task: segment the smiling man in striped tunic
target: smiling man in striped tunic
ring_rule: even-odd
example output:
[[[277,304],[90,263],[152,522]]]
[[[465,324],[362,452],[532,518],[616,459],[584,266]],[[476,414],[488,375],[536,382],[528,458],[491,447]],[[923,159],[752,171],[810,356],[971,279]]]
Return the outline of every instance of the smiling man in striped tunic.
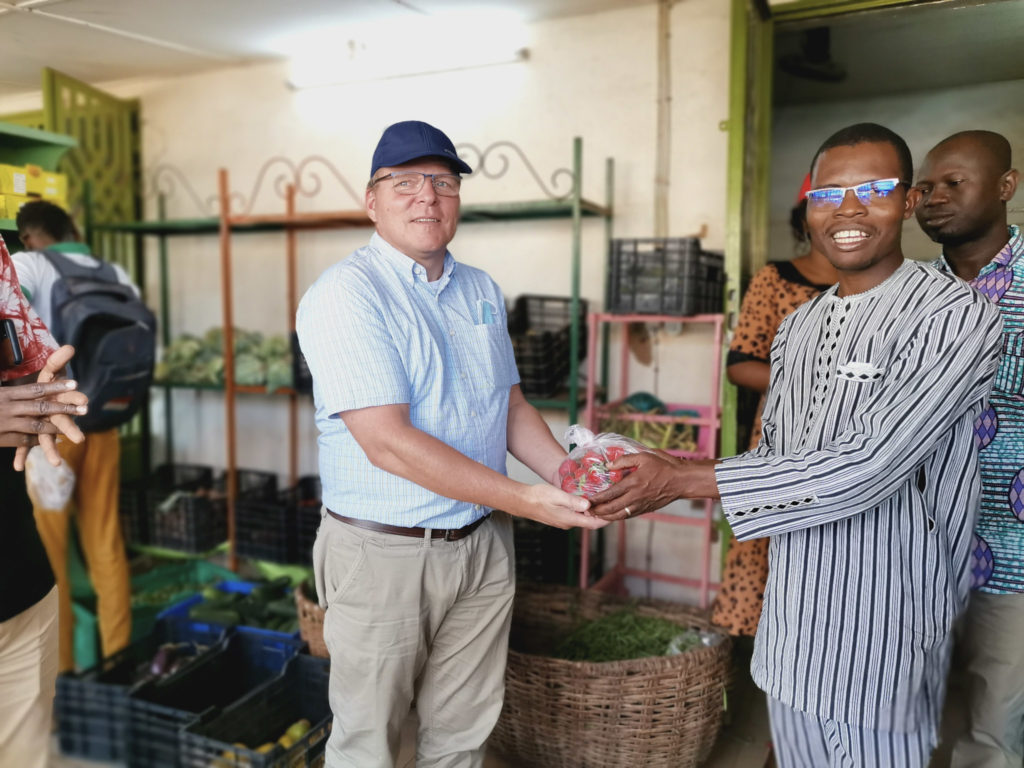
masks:
[[[637,469],[592,502],[594,515],[612,519],[643,514],[679,498],[718,497],[739,541],[768,536],[770,570],[752,664],[753,680],[767,693],[776,753],[782,768],[836,766],[923,767],[936,741],[949,657],[951,624],[965,604],[970,583],[969,555],[980,490],[973,424],[985,405],[999,356],[1001,320],[992,303],[957,279],[903,258],[900,241],[903,221],[913,215],[920,191],[911,187],[912,161],[904,140],[883,126],[862,123],[839,131],[824,143],[814,157],[807,218],[812,240],[839,272],[839,282],[784,320],[773,345],[761,444],[753,451],[720,461],[686,462],[659,452],[623,458],[612,466]]]

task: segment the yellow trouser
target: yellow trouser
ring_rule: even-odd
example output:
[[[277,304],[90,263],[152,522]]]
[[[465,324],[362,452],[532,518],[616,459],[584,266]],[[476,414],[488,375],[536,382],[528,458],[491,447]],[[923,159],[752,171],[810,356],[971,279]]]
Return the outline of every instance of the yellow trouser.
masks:
[[[58,444],[59,451],[77,477],[72,499],[63,510],[45,510],[33,499],[36,524],[56,577],[59,601],[59,672],[74,670],[73,645],[73,619],[67,561],[69,511],[74,507],[77,511],[76,521],[85,562],[97,597],[97,613],[103,658],[125,647],[130,642],[131,618],[129,570],[120,525],[118,505],[120,448],[117,429],[87,434],[85,442],[76,445],[65,439]]]

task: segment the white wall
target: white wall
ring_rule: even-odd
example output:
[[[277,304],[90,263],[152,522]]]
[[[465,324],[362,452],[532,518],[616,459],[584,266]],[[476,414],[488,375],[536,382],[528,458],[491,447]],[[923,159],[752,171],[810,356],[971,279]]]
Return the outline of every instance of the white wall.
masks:
[[[528,62],[478,70],[400,79],[296,93],[285,87],[286,64],[271,64],[229,69],[161,82],[125,85],[119,92],[142,98],[144,168],[150,172],[166,163],[180,170],[203,199],[215,193],[218,167],[230,169],[232,189],[248,196],[263,163],[278,155],[296,162],[312,154],[327,157],[358,192],[366,182],[371,152],[384,126],[401,119],[424,119],[444,129],[457,144],[467,142],[482,148],[503,139],[517,143],[547,183],[554,170],[571,166],[573,136],[584,137],[584,195],[603,203],[604,158],[615,158],[615,236],[650,236],[653,229],[656,115],[656,5],[532,24]],[[705,246],[721,250],[724,239],[727,136],[718,125],[728,114],[729,4],[718,0],[688,0],[672,8],[672,114],[670,234],[683,237],[706,228]],[[510,299],[521,293],[570,293],[570,222],[530,222],[462,225],[451,247],[457,259],[487,269]],[[235,323],[245,328],[276,334],[287,328],[284,295],[284,237],[281,233],[234,236]],[[171,240],[172,333],[200,333],[221,322],[218,238],[210,236]],[[710,335],[701,329],[659,335],[657,367],[632,366],[630,390],[650,390],[667,400],[704,404],[712,401]],[[175,392],[175,459],[224,465],[222,399],[215,393]],[[266,398],[242,395],[238,411],[239,465],[285,472],[287,408]],[[300,234],[299,285],[302,291],[326,268],[367,241],[369,230]],[[463,203],[539,198],[542,194],[514,156],[508,175],[499,181],[473,177],[463,187]],[[695,577],[699,562],[696,534],[688,528],[655,538],[653,567]],[[605,249],[601,222],[584,223],[582,295],[597,309],[604,294]],[[333,178],[326,178],[316,198],[299,198],[300,211],[356,207]],[[300,471],[316,472],[316,438],[311,406],[302,405]],[[181,188],[168,202],[171,218],[200,215]],[[284,204],[270,192],[259,195],[253,211],[280,212]],[[159,297],[154,243],[150,245],[149,297]],[[544,413],[559,440],[567,425],[564,411]],[[693,593],[656,585],[654,594],[691,598]],[[528,480],[530,473],[510,459],[510,474]],[[631,547],[647,537],[633,536]]]
[[[789,212],[814,153],[826,138],[840,128],[858,122],[876,122],[891,128],[906,140],[912,153],[916,169],[931,147],[947,136],[961,130],[984,129],[1001,133],[1010,141],[1018,168],[1024,152],[1024,79],[951,89],[926,91],[872,99],[794,106],[776,109],[773,136],[770,259],[784,259],[792,255],[792,239],[789,233]],[[903,253],[913,259],[933,259],[940,250],[924,234],[912,218],[904,224]],[[1020,193],[1011,204],[1011,222],[1023,222],[1024,197]]]

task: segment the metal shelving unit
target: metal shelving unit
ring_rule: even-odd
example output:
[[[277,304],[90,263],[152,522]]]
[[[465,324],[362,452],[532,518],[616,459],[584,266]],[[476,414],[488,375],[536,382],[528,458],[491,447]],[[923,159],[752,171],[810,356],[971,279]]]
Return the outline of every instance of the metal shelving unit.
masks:
[[[303,231],[346,228],[369,228],[373,225],[362,209],[321,212],[296,212],[297,190],[302,190],[302,170],[312,161],[327,163],[321,158],[308,158],[292,167],[294,181],[286,186],[284,213],[259,214],[233,211],[228,172],[221,168],[218,179],[219,216],[167,220],[165,201],[159,198],[159,220],[96,226],[97,230],[156,237],[159,241],[162,341],[165,347],[170,343],[168,240],[173,237],[218,234],[220,239],[225,373],[224,387],[163,384],[169,456],[173,442],[171,391],[175,389],[222,392],[224,397],[228,496],[229,564],[233,569],[238,567],[234,548],[237,444],[236,440],[235,401],[238,394],[270,394],[289,397],[290,418],[289,439],[289,469],[294,483],[297,472],[297,393],[284,389],[271,394],[261,387],[240,387],[234,381],[233,352],[233,292],[232,237],[237,234],[264,232],[286,233],[286,288],[289,330],[293,330],[297,296],[296,278],[297,234]],[[584,218],[603,220],[605,248],[610,240],[613,211],[613,161],[606,159],[605,201],[603,205],[582,197],[582,139],[573,140],[573,168],[556,171],[552,178],[569,173],[572,186],[567,194],[555,197],[546,189],[520,150],[508,142],[499,142],[481,151],[470,145],[460,145],[478,154],[477,170],[490,179],[502,175],[485,171],[486,158],[489,152],[511,148],[517,151],[548,198],[504,203],[466,205],[461,208],[462,224],[549,219],[569,219],[572,224],[570,370],[568,388],[562,396],[529,400],[541,409],[565,409],[571,422],[576,421],[582,400],[579,382],[579,353],[581,333],[579,314],[582,227]],[[262,180],[267,165],[257,177]],[[337,178],[342,179],[335,169],[330,168]],[[248,199],[256,197],[256,188]]]

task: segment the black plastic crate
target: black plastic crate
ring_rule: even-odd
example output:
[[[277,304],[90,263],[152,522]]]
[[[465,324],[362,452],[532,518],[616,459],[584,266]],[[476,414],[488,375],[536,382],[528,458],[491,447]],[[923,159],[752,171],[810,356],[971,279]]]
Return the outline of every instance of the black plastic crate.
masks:
[[[708,271],[703,298],[704,306],[699,313],[716,314],[724,312],[726,278],[724,253],[716,251],[704,251],[704,256],[710,259],[705,262]]]
[[[235,505],[235,545],[237,554],[241,556],[278,563],[288,563],[293,559],[292,546],[292,495],[288,490],[271,499],[239,496]]]
[[[210,496],[186,494],[178,496],[168,496],[160,505],[152,507],[150,516],[152,545],[193,554],[206,552],[220,545],[227,538],[226,500],[222,495]]]
[[[216,546],[226,538],[226,526],[225,505],[212,502],[214,475],[212,467],[192,464],[165,464],[157,467],[146,482],[146,498],[149,543],[157,546],[189,552],[203,552]]]
[[[238,497],[272,499],[277,494],[277,473],[246,469],[236,469],[236,491]],[[223,472],[218,478],[216,485],[217,490],[226,494],[227,484],[227,472]]]
[[[533,295],[522,295],[517,298],[509,315],[509,331],[520,379],[520,386],[524,394],[535,397],[553,396],[563,389],[571,369],[571,297]],[[579,299],[579,359],[585,358],[587,343],[587,301]]]
[[[163,642],[192,642],[212,646],[220,640],[222,631],[203,631],[190,621],[178,619],[158,621],[153,633],[100,662],[97,666],[79,673],[66,673],[57,677],[55,711],[60,749],[63,754],[97,760],[124,761],[128,755],[129,697],[131,691],[145,682],[136,680],[138,667],[152,658]]]
[[[294,492],[296,497],[295,515],[294,520],[295,542],[294,562],[299,564],[312,565],[312,550],[317,534],[321,520],[322,490],[321,482],[319,476],[304,476],[299,478]]]
[[[119,490],[119,515],[123,539],[126,545],[131,544],[146,545],[150,543],[149,526],[149,518],[146,489],[142,482],[123,483]]]
[[[270,636],[265,633],[253,632],[240,628],[227,636],[212,650],[180,672],[160,681],[150,682],[135,688],[128,694],[130,718],[128,741],[128,762],[132,767],[147,768],[163,766],[174,768],[180,764],[178,729],[214,708],[222,708],[235,702],[260,685],[280,674],[286,663],[300,651],[304,644],[301,640]]]
[[[572,550],[574,539],[570,531],[558,529],[524,518],[512,517],[517,580],[539,583],[550,583],[565,584],[572,575],[568,573],[569,565],[572,560]]]
[[[298,339],[297,333],[292,332],[291,337],[292,364],[293,380],[293,387],[299,394],[312,394],[313,383],[312,376],[305,358],[301,350]]]
[[[301,654],[290,660],[282,674],[219,713],[208,713],[179,732],[183,768],[207,768],[213,764],[223,768],[299,768],[322,765],[326,740],[330,732],[332,719],[328,698],[329,660]],[[311,725],[310,730],[287,750],[278,744],[266,754],[254,751],[258,745],[275,742],[293,723],[305,718]],[[235,747],[236,743],[251,745],[253,749]]]
[[[308,476],[299,479],[296,487],[280,492],[272,498],[240,495],[236,503],[236,550],[240,556],[280,563],[310,564],[312,546],[320,520],[320,501],[321,491],[319,477]]]
[[[721,311],[724,274],[724,260],[721,253],[702,251],[699,238],[649,238],[645,239],[614,239],[611,244],[609,267],[609,311],[615,313],[665,314],[683,316]]]
[[[545,347],[551,344],[555,338],[565,341],[567,351],[572,319],[571,310],[571,297],[525,294],[516,298],[509,316],[509,330],[516,354],[537,359],[544,353]],[[584,299],[578,299],[579,339],[578,357],[582,360],[586,356],[588,332],[587,320],[588,302]]]

